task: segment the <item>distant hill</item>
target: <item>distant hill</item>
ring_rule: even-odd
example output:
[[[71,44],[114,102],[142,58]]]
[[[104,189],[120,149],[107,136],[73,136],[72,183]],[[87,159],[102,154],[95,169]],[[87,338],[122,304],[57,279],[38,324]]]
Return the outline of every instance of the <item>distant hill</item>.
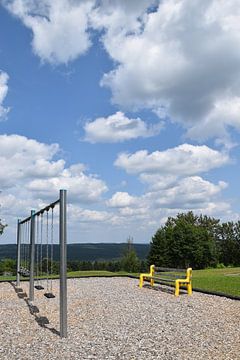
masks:
[[[119,243],[121,244],[112,243],[108,244],[108,243],[88,243],[84,244],[68,244],[67,248],[68,260],[93,261],[109,260],[118,259],[123,255],[124,250],[126,247],[126,243]],[[0,260],[5,258],[9,258],[16,259],[16,252],[17,248],[15,244],[6,244],[4,245],[0,245]],[[146,259],[149,251],[149,244],[132,244],[138,256],[141,260]],[[56,245],[54,245],[54,259],[58,261],[58,257],[59,247]],[[46,254],[46,246],[44,246],[43,253]]]

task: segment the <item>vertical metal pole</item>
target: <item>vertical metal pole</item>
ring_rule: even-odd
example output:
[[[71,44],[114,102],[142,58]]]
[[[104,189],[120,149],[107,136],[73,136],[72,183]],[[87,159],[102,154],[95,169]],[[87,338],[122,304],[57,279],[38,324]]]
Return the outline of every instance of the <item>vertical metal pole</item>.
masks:
[[[34,299],[34,266],[35,248],[35,212],[33,209],[31,212],[31,220],[30,227],[31,225],[30,232],[30,273],[29,292],[29,301],[33,301]]]
[[[59,224],[60,246],[60,337],[67,337],[67,221],[66,214],[67,190],[60,190],[60,205]]]
[[[20,228],[21,226],[20,221],[18,218],[17,227],[17,271],[16,282],[16,286],[19,287],[20,285],[20,269],[21,255],[21,251],[20,253],[21,247],[21,241]]]

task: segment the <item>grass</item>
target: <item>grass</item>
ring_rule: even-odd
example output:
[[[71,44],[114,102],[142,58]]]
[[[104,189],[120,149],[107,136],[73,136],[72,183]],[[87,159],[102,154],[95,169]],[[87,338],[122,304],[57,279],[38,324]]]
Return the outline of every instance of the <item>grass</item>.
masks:
[[[92,270],[94,271],[82,271],[68,272],[67,276],[69,277],[67,278],[80,277],[91,277],[98,276],[96,277],[118,276],[125,276],[129,274],[129,273],[123,271],[119,272],[101,271],[96,271]]]
[[[236,268],[230,268],[216,269],[194,270],[193,273],[193,287],[201,289],[210,291],[214,291],[223,293],[236,296],[240,296],[240,267]]]
[[[199,270],[193,270],[193,288],[198,288],[203,290],[214,291],[224,293],[229,295],[240,296],[240,267],[236,268],[211,269]],[[77,271],[68,273],[68,278],[80,277],[103,276],[101,277],[114,276],[125,276],[130,275],[126,272],[118,272],[114,273],[109,271]],[[13,276],[0,276],[0,281],[13,281],[17,278]],[[56,274],[53,278],[59,278]],[[137,276],[139,274],[131,274]]]

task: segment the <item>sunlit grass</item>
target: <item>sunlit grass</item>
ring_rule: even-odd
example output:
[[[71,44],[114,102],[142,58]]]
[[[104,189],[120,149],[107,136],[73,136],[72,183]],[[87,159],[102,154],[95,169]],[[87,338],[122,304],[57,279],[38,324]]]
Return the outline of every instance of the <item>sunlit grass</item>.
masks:
[[[221,292],[227,294],[240,296],[240,267],[236,268],[230,268],[216,269],[194,270],[193,273],[193,287],[206,290],[211,291]]]

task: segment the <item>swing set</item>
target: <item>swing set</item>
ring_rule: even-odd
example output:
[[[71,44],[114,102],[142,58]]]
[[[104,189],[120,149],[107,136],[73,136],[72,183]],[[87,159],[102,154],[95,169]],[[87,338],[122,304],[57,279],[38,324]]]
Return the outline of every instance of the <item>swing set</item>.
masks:
[[[23,220],[18,220],[17,235],[17,286],[20,286],[21,277],[29,278],[29,301],[34,301],[34,289],[40,291],[44,290],[43,294],[48,300],[56,297],[53,290],[53,280],[55,263],[54,260],[59,258],[60,277],[60,337],[67,337],[67,261],[66,252],[67,248],[66,239],[66,190],[60,190],[60,195],[58,200],[50,204],[37,212],[31,210],[31,215]],[[58,234],[59,240],[59,247],[56,243],[57,234],[56,236],[55,211],[58,204],[59,206],[59,230]],[[58,254],[53,253],[57,248],[60,250]]]
[[[44,286],[42,284],[42,278],[46,278],[47,282],[47,290],[43,295],[47,298],[55,298],[55,295],[53,293],[52,279],[53,275],[53,266],[54,258],[53,260],[54,244],[54,205],[50,205],[50,207],[47,207],[46,212],[46,258],[43,257],[43,229],[44,211],[40,211],[37,215],[36,220],[36,238],[35,245],[36,255],[35,259],[36,265],[35,267],[36,271],[36,285],[34,286],[36,290],[44,290]],[[43,263],[44,259],[46,263],[46,273],[43,272]],[[49,227],[49,212],[51,208],[51,219],[50,230]],[[50,237],[50,243],[49,240],[49,235]]]

